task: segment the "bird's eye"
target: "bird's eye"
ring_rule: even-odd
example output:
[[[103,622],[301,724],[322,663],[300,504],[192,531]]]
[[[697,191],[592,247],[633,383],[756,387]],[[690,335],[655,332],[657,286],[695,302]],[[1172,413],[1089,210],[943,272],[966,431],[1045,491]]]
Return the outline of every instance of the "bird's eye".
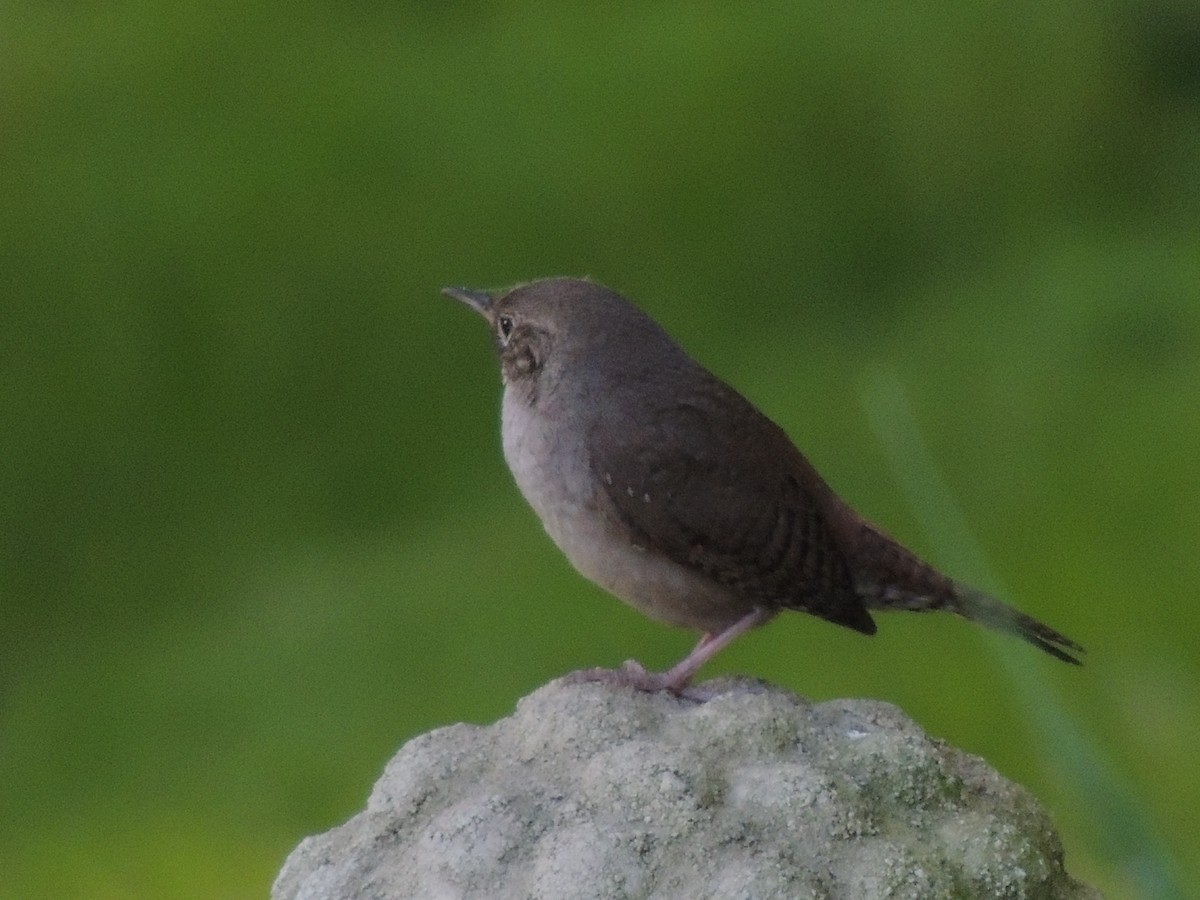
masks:
[[[514,325],[512,318],[508,316],[500,316],[498,320],[498,326],[502,338],[508,339],[513,329]]]

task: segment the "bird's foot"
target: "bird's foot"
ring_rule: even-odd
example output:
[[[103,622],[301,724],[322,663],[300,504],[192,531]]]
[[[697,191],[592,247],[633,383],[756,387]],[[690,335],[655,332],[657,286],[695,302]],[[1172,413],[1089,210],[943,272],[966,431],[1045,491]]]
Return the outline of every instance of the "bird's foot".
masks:
[[[673,670],[663,673],[650,672],[636,660],[628,660],[618,669],[594,668],[577,671],[568,676],[571,681],[576,683],[593,682],[622,686],[649,693],[666,691],[681,697],[697,700],[709,699],[705,692],[689,687],[691,673],[682,676]]]

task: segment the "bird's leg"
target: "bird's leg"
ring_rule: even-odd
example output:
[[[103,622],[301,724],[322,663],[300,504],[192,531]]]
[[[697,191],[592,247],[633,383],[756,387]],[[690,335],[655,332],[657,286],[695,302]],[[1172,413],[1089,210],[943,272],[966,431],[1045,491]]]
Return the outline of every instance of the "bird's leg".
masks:
[[[662,679],[662,688],[678,693],[687,686],[700,668],[717,653],[745,632],[765,623],[771,617],[768,612],[760,608],[756,608],[719,633],[705,633],[691,652],[687,656],[668,671],[657,677]]]
[[[664,673],[650,673],[637,661],[629,660],[619,670],[591,669],[574,673],[577,680],[606,682],[629,686],[642,691],[654,692],[666,690],[676,694],[683,694],[698,670],[718,652],[742,634],[768,621],[772,613],[760,608],[756,608],[719,633],[705,633],[688,656]]]

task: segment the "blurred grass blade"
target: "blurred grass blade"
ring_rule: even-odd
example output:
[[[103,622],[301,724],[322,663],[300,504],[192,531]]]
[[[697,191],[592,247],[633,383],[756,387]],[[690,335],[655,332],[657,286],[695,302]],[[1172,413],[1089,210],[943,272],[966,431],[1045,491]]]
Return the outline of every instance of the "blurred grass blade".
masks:
[[[1062,777],[1081,807],[1087,811],[1097,852],[1118,871],[1139,897],[1161,900],[1184,898],[1176,866],[1159,839],[1144,807],[1109,762],[1106,753],[1070,713],[1039,673],[1039,667],[1027,665],[1027,649],[998,636],[987,642],[995,652],[1033,720],[1046,764]],[[923,438],[899,376],[890,369],[876,369],[860,384],[860,397],[871,426],[888,459],[892,472],[907,498],[935,556],[965,580],[1021,607],[1020,601],[1004,591]],[[1094,659],[1101,648],[1091,648]]]

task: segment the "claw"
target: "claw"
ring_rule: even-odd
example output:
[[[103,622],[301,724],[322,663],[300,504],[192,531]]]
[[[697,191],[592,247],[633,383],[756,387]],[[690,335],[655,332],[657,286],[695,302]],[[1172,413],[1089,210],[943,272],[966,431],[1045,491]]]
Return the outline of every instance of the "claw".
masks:
[[[701,688],[694,688],[689,685],[690,678],[682,679],[677,676],[672,677],[673,672],[658,673],[650,672],[641,664],[634,660],[628,660],[618,669],[594,668],[573,672],[566,678],[573,683],[599,683],[629,688],[647,693],[668,692],[678,697],[698,702],[703,702],[711,699],[712,693]]]
[[[772,613],[756,607],[719,634],[705,633],[691,653],[683,660],[665,673],[650,673],[636,660],[627,660],[619,670],[599,668],[581,670],[568,677],[574,682],[596,682],[633,688],[648,693],[667,691],[677,696],[700,700],[710,699],[707,692],[688,688],[699,667],[739,635],[769,620]]]

